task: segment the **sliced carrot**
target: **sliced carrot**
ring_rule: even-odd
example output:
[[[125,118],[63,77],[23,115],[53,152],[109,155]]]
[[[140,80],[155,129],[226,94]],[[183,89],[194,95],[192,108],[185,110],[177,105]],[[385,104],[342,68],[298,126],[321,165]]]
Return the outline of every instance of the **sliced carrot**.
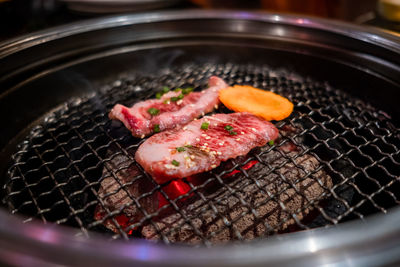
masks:
[[[288,117],[293,110],[293,104],[287,99],[279,95],[272,92],[263,90],[249,86],[245,86],[235,85],[235,86],[222,89],[219,93],[219,98],[226,107],[237,112],[248,112],[265,119],[269,121],[272,120],[282,120]]]

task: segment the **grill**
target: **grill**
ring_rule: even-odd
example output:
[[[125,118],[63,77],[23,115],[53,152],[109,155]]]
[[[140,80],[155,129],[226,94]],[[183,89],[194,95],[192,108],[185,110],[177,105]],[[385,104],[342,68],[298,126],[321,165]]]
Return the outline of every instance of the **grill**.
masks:
[[[0,123],[2,127],[0,143],[0,262],[10,265],[63,265],[130,266],[134,265],[163,266],[306,266],[333,264],[365,266],[395,265],[400,261],[399,218],[399,113],[398,104],[400,83],[399,38],[381,31],[338,22],[276,14],[218,11],[173,11],[100,18],[39,32],[0,44]],[[134,161],[134,153],[144,140],[135,138],[118,122],[109,120],[106,115],[115,103],[129,104],[153,97],[163,86],[205,88],[208,77],[215,74],[232,84],[248,84],[276,92],[289,98],[296,105],[293,114],[285,120],[276,123],[280,136],[275,142],[252,150],[248,155],[224,162],[212,171],[159,185]],[[231,112],[220,106],[217,112]]]
[[[228,63],[221,64],[193,64],[162,71],[152,76],[135,73],[125,74],[117,80],[102,87],[100,92],[80,98],[75,98],[62,105],[42,119],[18,146],[12,158],[3,189],[3,202],[12,214],[23,214],[27,224],[34,219],[79,228],[82,235],[90,237],[93,232],[107,233],[110,239],[136,239],[145,237],[167,243],[181,242],[210,245],[230,241],[246,241],[261,237],[337,224],[351,220],[362,220],[370,214],[387,213],[390,208],[400,204],[399,159],[399,130],[388,115],[363,101],[331,86],[326,82],[318,82],[291,72],[262,65]],[[134,153],[143,141],[134,137],[119,123],[110,121],[106,115],[115,103],[130,104],[153,96],[163,85],[172,88],[193,86],[198,90],[206,85],[207,78],[212,75],[218,75],[230,84],[247,84],[276,92],[290,99],[296,105],[290,118],[275,124],[282,135],[275,144],[252,150],[248,156],[228,161],[212,171],[201,175],[157,185],[134,160]],[[125,199],[116,209],[108,204],[114,196]],[[100,193],[104,181],[110,181],[107,189]],[[134,173],[132,179],[120,179]],[[221,107],[217,112],[230,112]]]

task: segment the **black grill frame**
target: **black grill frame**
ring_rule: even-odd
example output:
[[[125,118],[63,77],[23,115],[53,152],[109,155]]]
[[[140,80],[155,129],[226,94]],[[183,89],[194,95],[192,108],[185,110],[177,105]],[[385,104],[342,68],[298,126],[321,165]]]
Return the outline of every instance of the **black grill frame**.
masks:
[[[149,215],[139,202],[144,196],[130,198],[144,215],[143,220],[123,230],[116,221],[114,216],[121,213],[124,208],[109,213],[103,221],[85,222],[81,217],[96,204],[100,204],[106,209],[102,199],[98,198],[96,188],[102,180],[90,178],[87,172],[98,172],[115,154],[105,159],[105,150],[113,144],[140,169],[141,168],[134,160],[132,151],[140,145],[141,140],[124,148],[121,144],[132,142],[132,137],[125,135],[115,138],[109,131],[113,127],[106,116],[113,104],[120,102],[126,104],[134,100],[149,98],[155,94],[153,88],[158,88],[164,84],[174,88],[192,84],[198,89],[204,86],[206,79],[212,74],[219,75],[231,84],[240,83],[273,90],[287,97],[295,103],[295,113],[288,119],[277,124],[278,128],[290,125],[297,128],[301,125],[302,131],[284,139],[269,150],[276,149],[289,141],[301,148],[301,154],[310,153],[323,165],[308,176],[322,169],[339,178],[333,187],[328,189],[325,197],[334,199],[346,207],[346,211],[333,218],[317,203],[307,203],[319,211],[326,225],[335,224],[355,218],[363,219],[370,212],[358,211],[363,205],[369,205],[368,209],[375,209],[380,212],[387,213],[387,209],[400,203],[392,187],[400,186],[392,165],[388,171],[389,162],[397,168],[400,164],[397,160],[399,143],[398,129],[393,125],[389,116],[366,103],[328,85],[303,78],[283,70],[275,71],[266,66],[240,65],[229,64],[206,64],[200,67],[193,65],[177,69],[165,75],[152,77],[130,76],[118,80],[111,86],[107,86],[98,94],[71,101],[45,118],[43,122],[34,128],[12,157],[13,162],[7,173],[10,178],[4,186],[6,192],[3,201],[13,214],[23,213],[24,206],[32,205],[38,212],[24,221],[28,222],[37,217],[47,224],[46,213],[60,205],[65,205],[70,212],[67,216],[53,221],[59,224],[70,224],[79,228],[84,236],[90,236],[90,230],[104,231],[101,225],[109,217],[116,226],[118,231],[112,238],[130,239],[126,233],[146,221],[157,227],[151,218],[156,217],[161,210]],[[145,172],[138,179],[144,177],[154,184],[154,188],[148,195],[159,192],[169,201],[171,207],[183,217],[186,224],[191,224],[191,220],[183,213],[177,203],[192,193],[197,193],[200,198],[207,199],[199,191],[202,187],[188,183],[191,189],[188,193],[172,201],[162,189],[165,185],[157,185]],[[41,208],[33,190],[47,179],[55,183],[50,191],[40,193],[41,198],[58,191],[62,198],[47,208]],[[353,205],[335,191],[344,185],[349,186],[360,199]],[[90,191],[96,198],[77,209],[71,202],[78,202],[70,199],[85,193],[86,189]],[[211,177],[203,185],[216,181],[235,194],[235,190],[222,180],[222,176],[231,170],[225,170],[221,172],[211,171]],[[254,181],[242,167],[252,159],[261,159],[253,152],[252,157],[241,163],[232,161],[233,169],[239,170],[245,177]],[[367,171],[378,166],[386,175],[387,183],[382,184]],[[70,194],[63,192],[63,186],[73,183],[76,178],[83,182],[81,189]],[[366,179],[376,185],[379,189],[366,193],[358,184],[357,179]],[[25,191],[32,199],[15,206],[11,199]],[[382,205],[373,199],[381,193],[392,199],[393,203]],[[65,131],[55,134],[63,126],[68,126],[75,134],[65,142],[57,141],[64,135],[68,136],[71,132]],[[32,183],[26,176],[36,172],[40,176],[43,167],[48,173]],[[347,162],[346,175],[331,165],[341,161]],[[294,213],[290,215],[300,229],[309,229],[313,227],[302,223]],[[54,170],[57,161],[66,158],[70,162],[61,169]],[[105,144],[92,146],[98,138],[97,133],[101,133],[101,138],[109,138]],[[211,244],[193,224],[194,231],[207,246]],[[362,167],[353,161],[364,156],[370,163]],[[365,153],[363,149],[375,149],[382,156],[375,161],[372,152]],[[46,160],[46,154],[57,153],[56,149],[61,149],[59,156],[50,161]],[[92,155],[98,163],[89,163],[90,167],[80,167]],[[304,136],[313,139],[308,145],[298,142],[297,139]],[[360,145],[353,145],[354,137],[346,139],[346,135],[351,135],[362,140]],[[31,168],[29,161],[40,160],[39,168]],[[323,147],[329,150],[328,161],[319,150]],[[54,149],[46,149],[42,147],[51,142],[57,143]],[[275,234],[280,231],[267,226],[267,234]],[[294,161],[299,155],[293,158],[289,157],[284,164],[290,162],[296,165]],[[86,131],[79,129],[87,123],[92,125]],[[254,208],[246,203],[241,203],[249,208],[250,212],[254,214]],[[24,188],[15,191],[13,187],[18,187],[17,183],[21,183]],[[168,238],[161,233],[163,242],[169,243]],[[116,170],[108,170],[109,174],[115,177]],[[81,150],[89,150],[88,154],[79,155]],[[45,141],[39,142],[40,138],[49,134]],[[37,156],[29,157],[33,149]],[[120,186],[125,190],[131,183]],[[335,131],[336,127],[342,128],[342,132]],[[395,152],[385,152],[389,147]],[[76,139],[81,145],[74,146]],[[240,234],[236,234],[238,240],[242,239]],[[209,199],[207,202],[216,210]],[[290,188],[298,190],[291,183]],[[343,144],[348,147],[344,152]],[[282,220],[281,225],[287,222]]]

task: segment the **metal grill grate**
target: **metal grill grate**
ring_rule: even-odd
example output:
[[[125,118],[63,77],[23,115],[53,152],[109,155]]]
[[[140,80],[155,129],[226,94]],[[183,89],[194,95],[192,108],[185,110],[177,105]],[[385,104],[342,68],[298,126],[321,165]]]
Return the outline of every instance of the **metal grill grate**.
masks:
[[[367,104],[327,85],[302,78],[284,71],[274,71],[265,66],[223,64],[217,65],[186,66],[155,77],[133,76],[122,78],[95,95],[69,102],[44,119],[18,147],[12,159],[4,189],[3,202],[13,214],[18,213],[27,216],[26,223],[37,217],[42,221],[79,227],[84,235],[89,236],[91,231],[108,232],[112,238],[126,239],[144,237],[169,243],[180,242],[212,244],[232,240],[248,240],[273,234],[334,224],[353,219],[362,219],[367,215],[378,212],[386,213],[390,207],[400,204],[399,153],[400,140],[398,129],[392,125],[390,117]],[[134,160],[134,152],[143,141],[135,138],[119,123],[110,121],[106,115],[115,103],[131,104],[136,101],[152,97],[154,92],[167,85],[172,88],[193,85],[198,89],[203,88],[209,75],[218,75],[231,84],[248,84],[274,91],[287,97],[296,104],[292,117],[276,124],[282,135],[274,145],[255,149],[247,156],[226,162],[211,172],[161,185],[155,183]],[[218,112],[229,112],[221,108]]]

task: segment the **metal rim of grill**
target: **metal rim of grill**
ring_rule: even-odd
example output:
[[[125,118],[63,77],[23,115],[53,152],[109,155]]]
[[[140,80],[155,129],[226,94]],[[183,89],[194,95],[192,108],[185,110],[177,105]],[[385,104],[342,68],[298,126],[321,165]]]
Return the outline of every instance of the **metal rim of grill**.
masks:
[[[318,202],[309,203],[316,206],[326,220],[330,221],[332,225],[343,219],[349,214],[364,220],[364,214],[356,210],[362,206],[368,204],[372,209],[387,213],[391,205],[387,206],[374,198],[382,193],[392,200],[393,205],[399,204],[396,195],[392,192],[385,190],[396,183],[396,175],[390,172],[395,171],[395,167],[389,165],[392,164],[397,165],[396,157],[396,153],[387,151],[391,147],[395,149],[397,145],[396,141],[388,143],[387,138],[392,138],[396,139],[397,129],[391,124],[390,119],[386,114],[377,110],[365,103],[351,98],[351,99],[355,105],[351,107],[355,109],[349,112],[345,109],[339,110],[339,114],[336,118],[344,119],[347,122],[342,122],[337,125],[333,125],[335,120],[331,120],[336,116],[329,113],[333,111],[328,111],[328,114],[324,114],[324,107],[318,107],[315,111],[313,105],[307,100],[298,102],[297,104],[302,103],[296,107],[299,108],[297,116],[302,108],[309,109],[307,116],[299,116],[297,119],[297,123],[295,124],[290,120],[286,123],[293,124],[292,126],[299,128],[303,130],[293,136],[287,138],[283,138],[283,142],[291,142],[302,147],[304,153],[309,152],[324,164],[322,168],[327,169],[331,172],[329,175],[337,175],[343,179],[334,182],[334,186],[328,190],[327,196],[331,195],[342,203],[347,203],[348,201],[340,196],[335,191],[340,185],[345,184],[350,185],[355,194],[360,195],[362,199],[353,206],[343,204],[348,208],[347,213],[342,214],[337,218],[333,218],[323,212],[325,206],[319,206]],[[68,103],[64,108],[57,111],[52,115],[50,115],[44,123],[33,130],[30,135],[33,139],[23,143],[19,148],[21,153],[17,153],[14,160],[19,161],[21,155],[23,160],[24,149],[31,146],[38,150],[38,148],[30,142],[35,138],[40,138],[42,127],[47,126],[52,124],[57,116],[63,116],[63,112],[68,112],[69,110],[88,103],[95,98],[88,97],[90,98],[78,99],[74,102]],[[61,189],[65,184],[64,182],[58,183],[57,179],[49,166],[51,163],[48,164],[43,162],[39,165],[49,172],[49,181],[55,182],[52,186],[54,192],[58,191],[61,196],[62,201],[53,203],[52,206],[62,205],[71,201],[66,194]],[[343,143],[339,144],[331,144],[332,141],[336,141],[336,139],[342,139],[347,140],[342,135],[350,134],[361,135],[355,131],[362,129],[368,129],[362,133],[363,137],[358,141],[363,143],[355,145],[351,142],[345,142],[347,151],[344,153],[340,152],[343,148]],[[63,218],[57,222],[61,223],[68,222],[68,220],[72,218],[74,224],[81,227],[82,232],[86,235],[85,226],[85,222],[80,219],[78,214],[85,210],[72,208],[71,206],[65,205],[66,208],[71,212],[69,218]],[[88,144],[84,144],[99,160],[104,160],[96,149],[92,149],[90,143],[95,139],[87,139],[86,132],[80,132],[78,127],[73,126],[72,129],[81,141],[89,142]],[[329,166],[336,160],[344,158],[345,156],[350,164],[348,165],[349,171],[347,174],[335,173],[335,167]],[[370,184],[379,188],[367,193],[363,192],[363,188],[355,181],[360,173],[364,174]],[[368,173],[367,170],[377,166],[382,169],[383,172],[387,179],[383,187],[380,182],[373,178],[377,173],[373,174]],[[73,162],[71,163],[78,165],[78,162],[85,160],[89,161],[94,160],[89,157],[84,157],[75,162],[74,157],[79,157],[79,155],[73,155],[66,150],[61,149],[67,158]],[[392,224],[386,224],[393,221],[391,216],[384,217],[383,225],[387,226],[388,231],[385,233],[394,233],[398,230]],[[318,149],[320,147],[328,148],[328,150],[332,150],[332,153],[337,154],[336,157],[329,158],[329,154],[325,159]],[[318,230],[316,231],[310,231],[310,233],[325,233],[325,235],[317,240],[321,241],[327,241],[328,236],[332,236],[335,232],[328,230],[326,231]],[[351,230],[355,232],[357,226],[350,226],[342,232],[336,232],[343,238],[345,233],[354,238],[355,236],[351,234]],[[314,138],[316,143],[312,146],[312,141],[309,140],[304,143],[296,141],[296,138],[304,135],[308,135],[308,137]],[[220,248],[219,252],[223,254],[221,257],[213,254],[212,258],[223,258],[227,259],[229,254],[226,250]],[[302,224],[302,222],[296,219],[296,217],[293,213],[291,217],[300,228],[307,229],[307,225]],[[269,243],[273,249],[273,244],[278,240],[284,240],[291,237],[283,237],[273,238],[272,236]],[[72,180],[76,177],[83,176],[77,166],[73,166],[78,174],[70,176]],[[368,219],[367,217],[366,221],[371,222],[371,225],[379,225],[379,219]],[[46,156],[50,158],[53,157],[49,155],[43,156],[45,153],[38,153],[38,156],[39,161],[43,161]],[[368,241],[368,238],[376,237],[377,234],[382,233],[382,231],[377,231],[365,238],[364,241]],[[305,81],[312,84],[312,86],[326,88],[327,84],[315,84],[311,81]],[[156,247],[151,248],[162,254],[169,250],[163,248],[160,250]],[[20,168],[22,166],[11,166],[9,174],[14,176],[14,172],[12,169]],[[45,209],[41,210],[39,207],[39,215],[45,218],[44,214],[48,211]],[[339,96],[344,96],[341,91],[332,90],[331,93],[338,93]],[[57,174],[63,171],[69,172],[73,172],[73,169],[61,169]],[[35,200],[30,203],[24,203],[21,205],[36,205]],[[34,188],[34,185],[28,185],[26,189],[29,195],[30,187]],[[364,147],[370,148],[371,147],[374,149],[370,151],[363,151]],[[218,173],[213,173],[215,179],[218,181]],[[91,189],[91,182],[87,183],[84,181],[89,189]],[[302,240],[296,239],[296,235],[292,236],[294,242]],[[246,170],[240,169],[241,173],[246,176]],[[397,210],[388,212],[396,216]],[[245,163],[236,163],[236,165],[243,167]],[[390,47],[390,42],[383,41],[382,44],[389,45]],[[157,191],[163,186],[155,185]],[[342,132],[337,133],[338,127],[342,128]],[[188,250],[183,249],[179,253],[180,256],[181,254]],[[138,89],[138,92],[134,92],[132,95],[141,94]],[[332,96],[329,96],[324,99],[332,100]],[[287,23],[289,23],[294,18],[288,18]],[[50,140],[51,140],[60,136],[51,136]],[[382,157],[378,159],[374,157],[380,154]],[[89,168],[89,171],[97,172],[93,168]],[[10,218],[9,222],[15,222],[14,218]],[[55,236],[65,236],[61,234],[54,233]],[[166,254],[156,259],[166,258]],[[360,154],[353,158],[352,153]],[[94,123],[97,117],[90,119]],[[30,172],[36,172],[41,170],[35,169]],[[125,236],[121,231],[118,236]],[[75,193],[74,196],[83,192],[85,190],[81,190],[82,192]],[[93,105],[100,104],[96,101],[94,101]],[[359,155],[366,157],[360,160]],[[242,68],[247,68],[250,66],[239,66]],[[279,88],[278,91],[281,90],[285,91],[285,88]],[[195,186],[191,186],[192,190],[196,190]],[[290,93],[286,92],[288,97],[291,97]],[[274,258],[269,253],[270,260]],[[375,143],[380,141],[384,143],[379,144]],[[253,153],[252,156],[256,157],[258,155]],[[100,117],[105,115],[100,112]],[[100,122],[100,127],[105,125]],[[358,238],[358,242],[364,238]],[[117,252],[114,256],[118,255],[122,256]],[[55,157],[53,164],[58,158]],[[293,187],[294,190],[296,186],[288,185]],[[13,210],[16,207],[10,206]],[[213,70],[218,72],[218,68]],[[364,109],[359,109],[361,105]],[[356,142],[354,138],[350,140]],[[17,176],[17,180],[22,179]],[[6,196],[6,203],[8,198],[11,198]],[[277,146],[281,145],[283,143],[279,143]],[[138,204],[138,201],[133,201],[137,204]],[[179,257],[182,259],[188,257]],[[279,125],[282,127],[286,124]],[[14,232],[15,236],[19,235]],[[274,244],[279,247],[278,243]],[[67,247],[72,248],[69,244]],[[246,83],[246,78],[240,81],[244,80]],[[302,104],[306,102],[306,106]],[[351,126],[347,126],[348,122]],[[389,160],[390,162],[386,162],[385,160]],[[37,164],[35,162],[29,164]],[[35,221],[31,224],[35,225]],[[45,229],[40,227],[37,229]],[[94,236],[94,240],[98,239]],[[135,247],[134,243],[131,247]],[[337,109],[332,112],[337,112]],[[33,226],[33,229],[38,226]],[[267,71],[274,71],[270,69]],[[114,84],[118,87],[120,85]],[[311,129],[309,126],[311,122]],[[78,146],[80,150],[82,147]],[[92,177],[96,176],[94,173],[93,175]],[[329,118],[327,121],[324,119]],[[126,142],[121,139],[120,141]],[[311,119],[308,122],[307,119]],[[370,122],[371,118],[373,122]],[[92,131],[95,128],[91,128]],[[17,187],[22,185],[16,185]],[[367,226],[365,229],[369,229]],[[259,253],[258,256],[262,256]],[[258,257],[259,259],[264,257]],[[311,131],[316,130],[316,132]],[[43,181],[48,178],[42,180]]]

